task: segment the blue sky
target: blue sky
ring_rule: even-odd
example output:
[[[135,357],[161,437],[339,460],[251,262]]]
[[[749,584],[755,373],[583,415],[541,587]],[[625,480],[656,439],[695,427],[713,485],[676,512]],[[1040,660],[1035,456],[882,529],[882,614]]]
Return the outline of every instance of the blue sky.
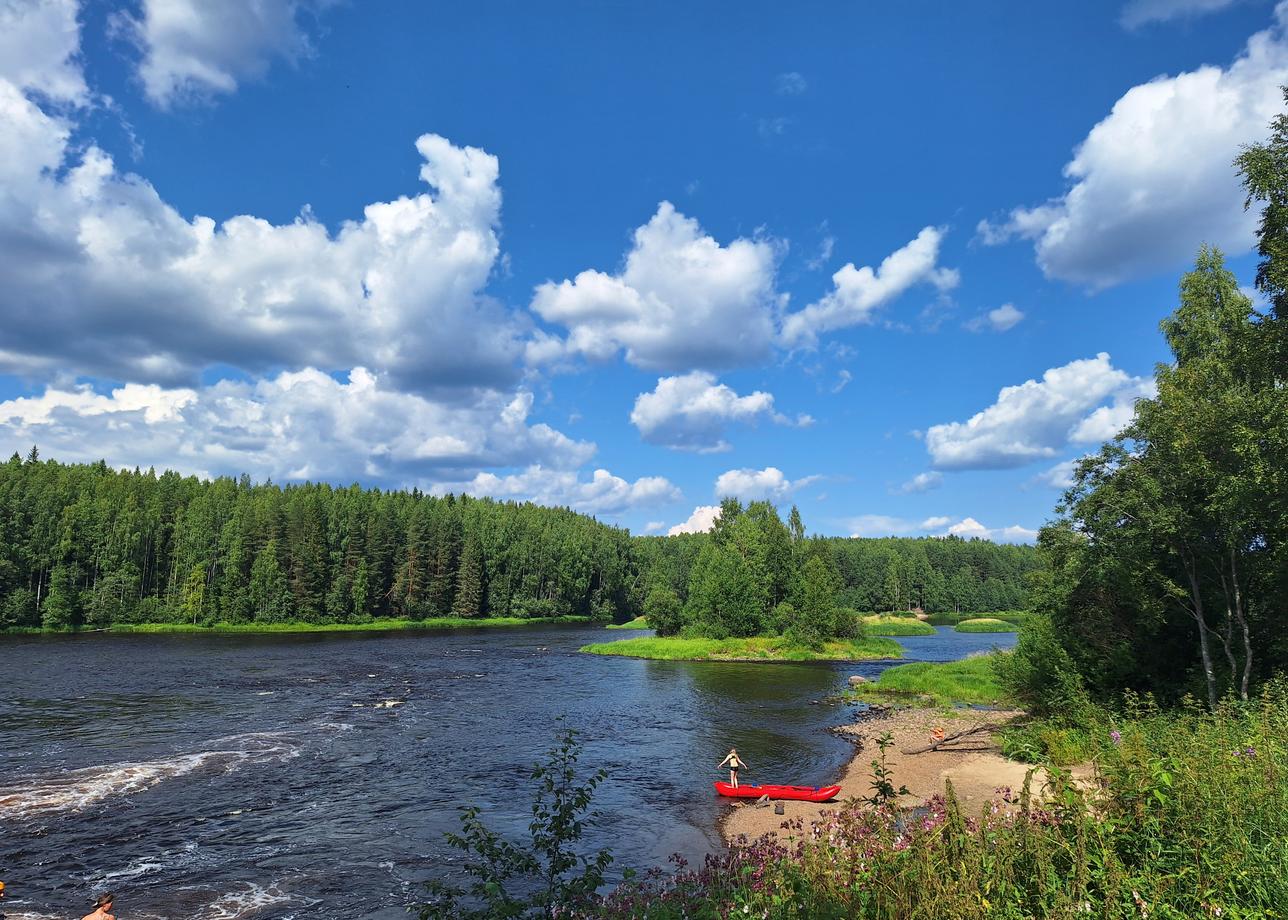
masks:
[[[1204,240],[1224,247],[1239,278],[1251,283],[1254,216],[1245,213],[1229,160],[1281,109],[1280,85],[1288,82],[1288,8],[1254,0],[1138,0],[1090,4],[600,3],[367,4],[297,0],[143,0],[136,4],[4,0],[0,23],[0,450],[185,471],[452,491],[569,505],[641,533],[705,527],[721,493],[798,504],[812,531],[858,535],[955,533],[1025,541],[1050,517],[1070,462],[1121,428],[1165,351],[1156,325],[1175,304],[1176,281]]]

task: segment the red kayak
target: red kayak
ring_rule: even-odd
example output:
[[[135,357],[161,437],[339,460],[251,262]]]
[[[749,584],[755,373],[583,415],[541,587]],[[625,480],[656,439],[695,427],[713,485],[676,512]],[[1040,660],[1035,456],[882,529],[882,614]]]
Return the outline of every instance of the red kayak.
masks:
[[[758,799],[766,795],[773,799],[783,799],[816,802],[826,802],[836,797],[842,788],[838,785],[819,787],[761,784],[741,784],[735,787],[725,782],[718,781],[713,784],[719,795],[729,797]]]

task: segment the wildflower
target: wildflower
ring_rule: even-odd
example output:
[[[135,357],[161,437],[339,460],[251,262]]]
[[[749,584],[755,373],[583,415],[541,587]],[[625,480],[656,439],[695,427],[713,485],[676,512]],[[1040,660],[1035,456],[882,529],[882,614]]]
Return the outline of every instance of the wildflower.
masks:
[[[1120,744],[1122,736],[1120,732],[1115,729],[1110,732],[1110,737],[1112,742],[1116,745]]]

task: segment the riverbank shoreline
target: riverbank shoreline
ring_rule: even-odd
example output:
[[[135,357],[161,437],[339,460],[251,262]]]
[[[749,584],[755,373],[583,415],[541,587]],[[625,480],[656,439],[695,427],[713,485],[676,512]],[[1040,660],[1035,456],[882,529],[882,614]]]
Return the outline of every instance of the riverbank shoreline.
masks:
[[[899,660],[903,658],[903,647],[892,639],[877,637],[853,640],[831,640],[817,649],[789,643],[784,637],[761,637],[713,639],[688,639],[676,637],[638,637],[582,646],[578,651],[588,654],[658,660],[745,662],[785,662]]]
[[[899,805],[914,808],[945,789],[945,782],[950,780],[967,813],[976,812],[1003,787],[1019,790],[1032,766],[1003,757],[992,730],[1026,715],[1019,709],[990,710],[914,707],[893,709],[873,707],[857,721],[832,730],[855,743],[855,752],[836,780],[842,792],[830,803],[783,801],[784,814],[776,814],[774,808],[731,803],[718,822],[719,834],[728,846],[746,845],[765,835],[785,835],[783,824],[799,819],[806,828],[847,799],[872,795],[872,761],[880,756],[877,739],[888,732],[893,742],[885,754],[894,787],[907,786],[909,794],[899,798]],[[937,728],[950,735],[980,725],[988,729],[945,745],[941,750],[905,754],[930,744]],[[1045,773],[1037,769],[1033,780],[1035,791],[1046,781]],[[785,778],[765,777],[764,782],[791,780]]]
[[[558,624],[584,625],[596,622],[592,618],[583,616],[533,618],[509,617],[474,618],[454,617],[437,617],[420,620],[388,619],[346,623],[215,623],[211,624],[161,623],[118,624],[103,628],[81,628],[70,630],[23,628],[0,630],[0,636],[113,634],[117,635],[186,634],[210,635],[215,634],[290,634],[472,628],[495,628]]]

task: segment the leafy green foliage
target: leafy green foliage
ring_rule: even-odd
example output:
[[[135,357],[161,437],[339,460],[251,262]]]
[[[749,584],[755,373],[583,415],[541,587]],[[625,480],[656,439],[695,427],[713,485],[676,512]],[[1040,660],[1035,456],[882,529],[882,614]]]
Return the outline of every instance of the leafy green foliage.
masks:
[[[1043,718],[1084,721],[1090,717],[1091,704],[1079,666],[1066,649],[1064,638],[1057,633],[1052,621],[1044,617],[1036,617],[1020,628],[1016,645],[1009,655],[994,658],[994,667],[999,681],[1009,694],[1021,700],[1032,713]]]
[[[549,752],[546,762],[535,765],[531,775],[536,784],[527,844],[510,843],[485,825],[477,806],[462,808],[460,834],[448,833],[447,842],[465,855],[462,869],[473,881],[465,888],[439,880],[428,883],[429,901],[414,908],[421,920],[514,920],[565,915],[592,905],[613,857],[605,849],[589,858],[577,854],[595,789],[608,775],[601,769],[583,780],[578,777],[577,764],[581,750],[574,731],[566,729],[559,733],[556,745]]]
[[[888,765],[887,750],[893,746],[893,735],[889,732],[884,732],[877,737],[878,755],[871,763],[873,779],[870,784],[872,795],[860,798],[875,809],[889,813],[893,813],[899,798],[910,794],[906,785],[895,786],[893,780],[893,771]]]
[[[1137,401],[1135,420],[1115,440],[1082,464],[1063,504],[1064,518],[1041,531],[1040,546],[1050,568],[1037,590],[1037,606],[1048,614],[1073,665],[1093,694],[1111,695],[1123,688],[1151,691],[1172,699],[1197,690],[1213,707],[1227,690],[1246,698],[1253,683],[1288,665],[1288,650],[1281,641],[1288,585],[1288,390],[1275,375],[1271,319],[1257,317],[1217,251],[1205,247],[1181,285],[1181,306],[1162,324],[1175,360],[1156,369],[1157,397]]]

